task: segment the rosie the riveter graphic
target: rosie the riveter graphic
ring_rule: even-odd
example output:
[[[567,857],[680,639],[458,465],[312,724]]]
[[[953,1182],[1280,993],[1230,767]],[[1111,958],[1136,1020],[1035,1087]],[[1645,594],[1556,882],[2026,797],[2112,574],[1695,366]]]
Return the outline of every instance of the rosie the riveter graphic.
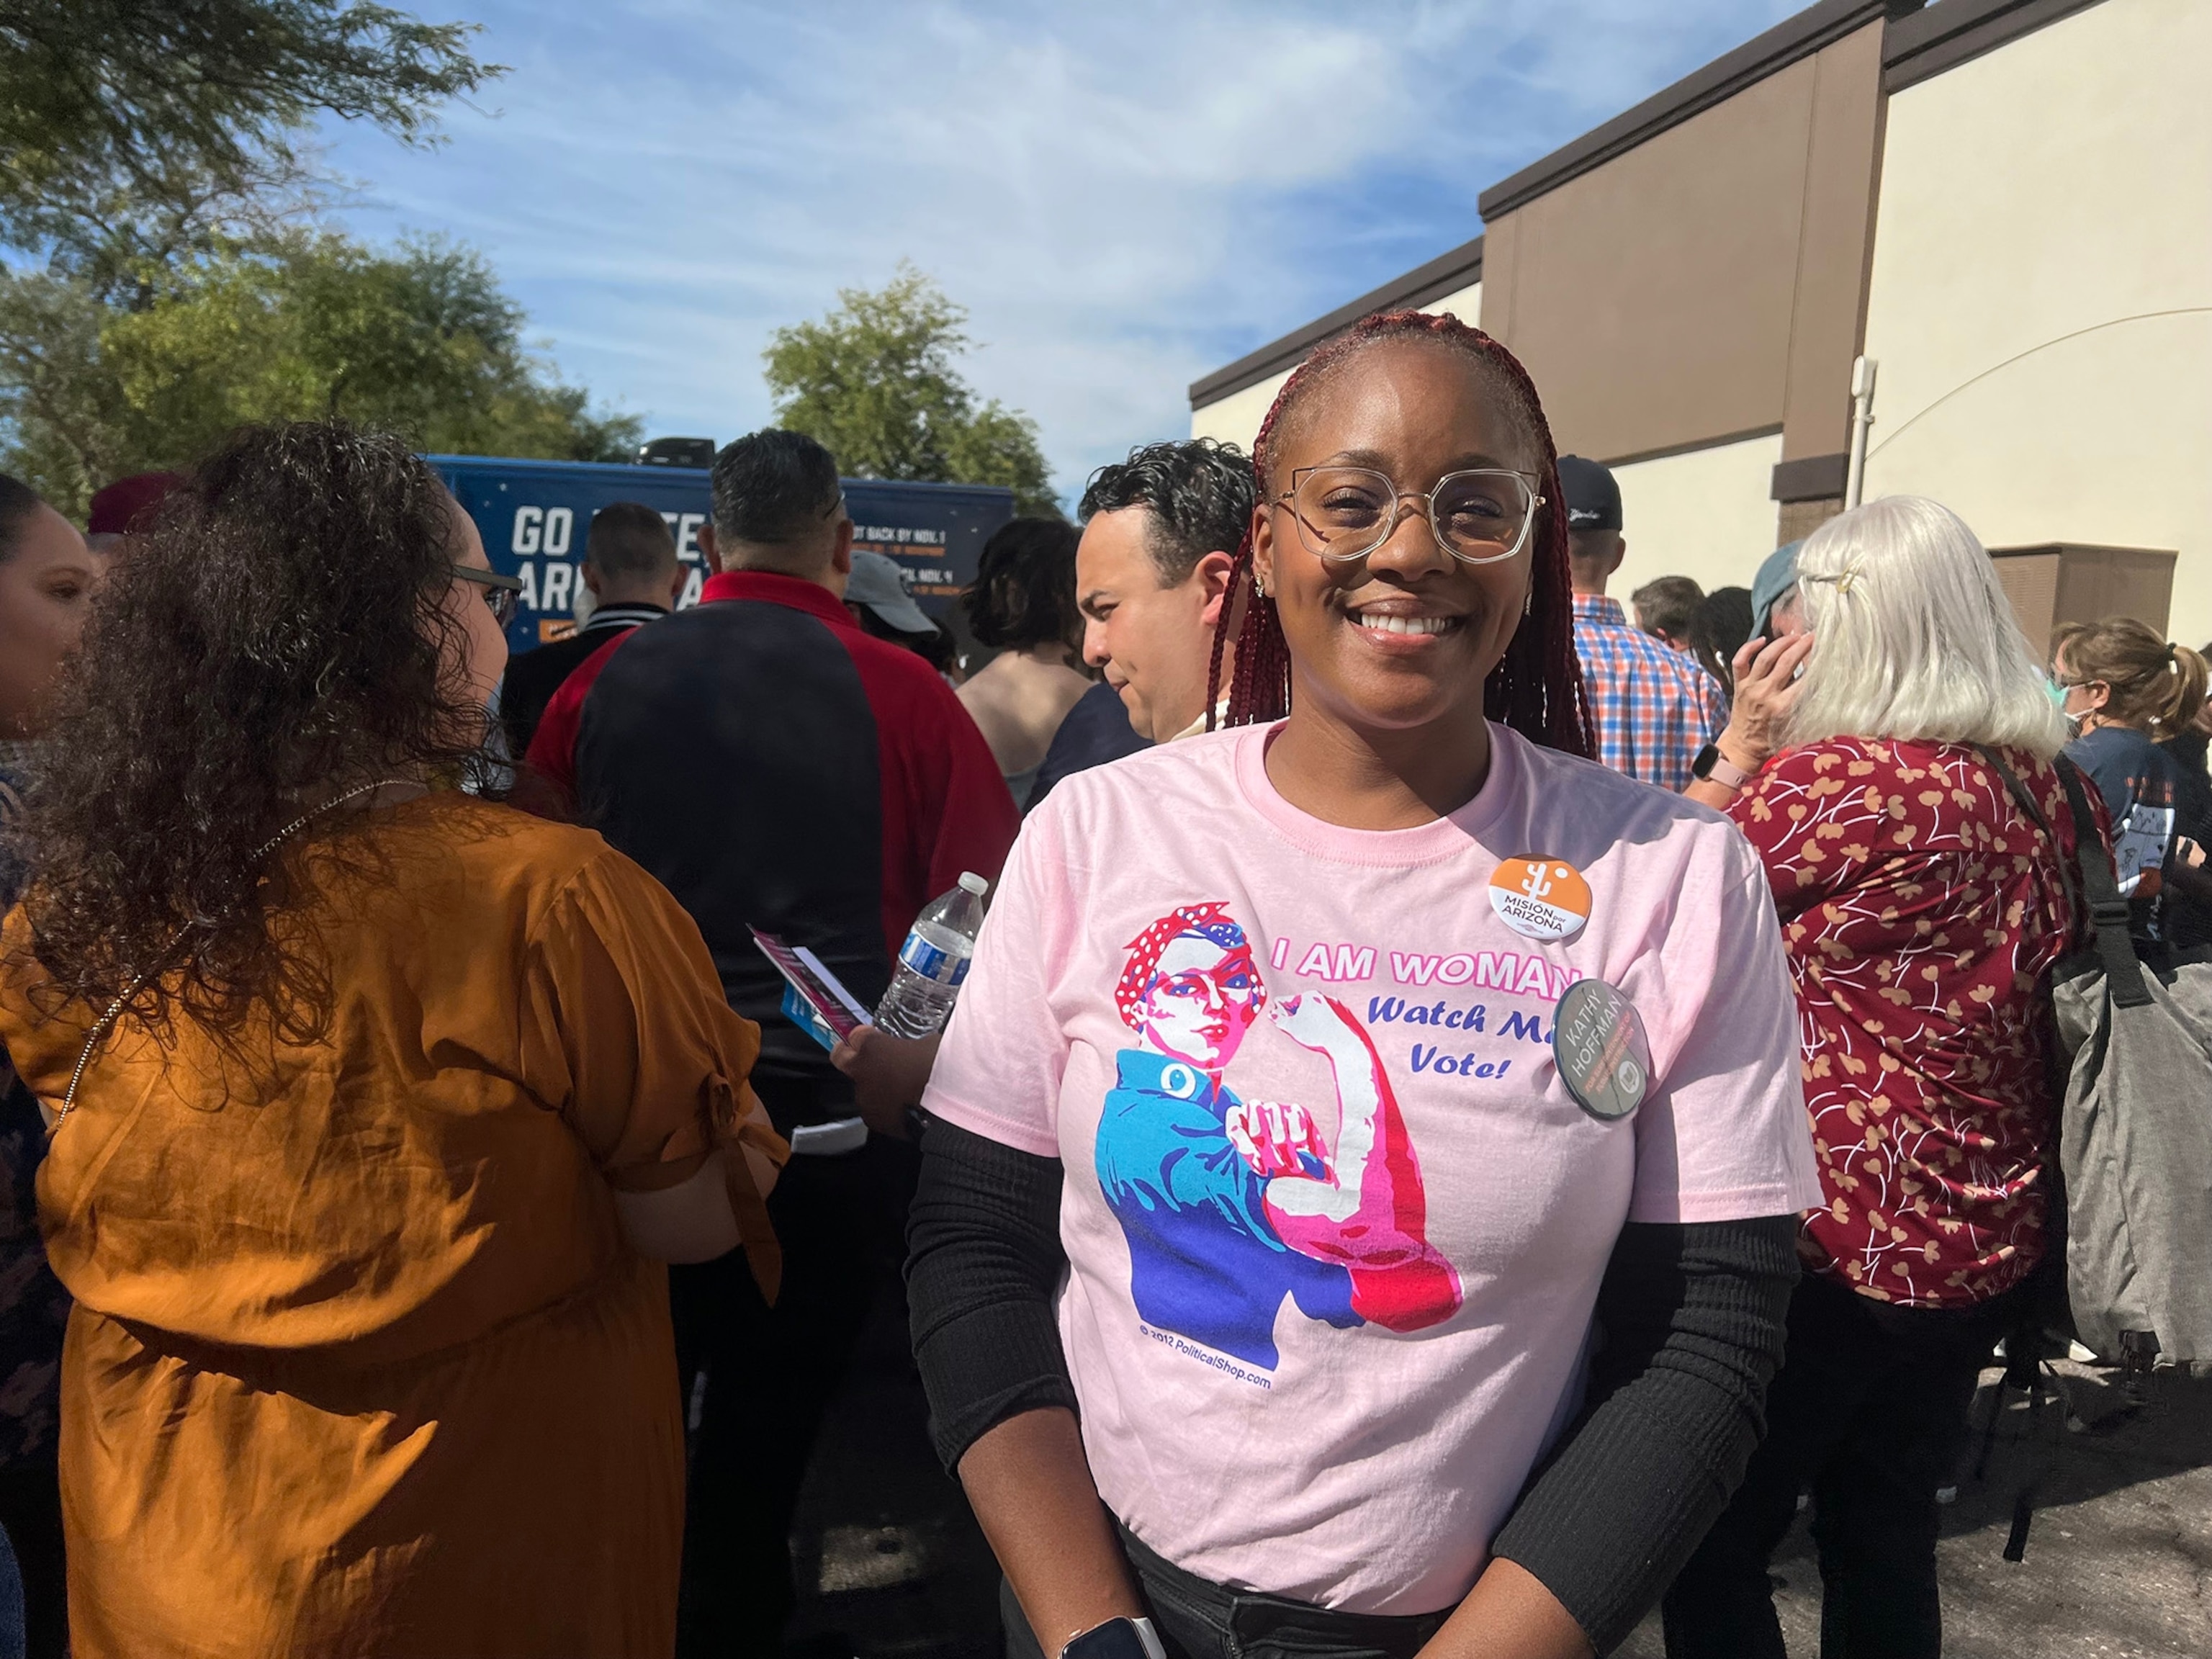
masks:
[[[1107,1094],[1095,1149],[1099,1182],[1130,1246],[1133,1301],[1146,1322],[1272,1371],[1278,1363],[1273,1323],[1286,1293],[1306,1316],[1343,1328],[1370,1321],[1402,1333],[1438,1323],[1461,1305],[1456,1272],[1425,1239],[1425,1204],[1419,1167],[1382,1060],[1363,1028],[1342,1004],[1322,996],[1290,996],[1271,1016],[1285,1035],[1329,1060],[1336,1083],[1340,1122],[1332,1148],[1300,1105],[1238,1099],[1221,1078],[1268,999],[1243,930],[1218,902],[1183,907],[1152,923],[1130,946],[1115,1002],[1139,1045],[1117,1053],[1117,1085]]]

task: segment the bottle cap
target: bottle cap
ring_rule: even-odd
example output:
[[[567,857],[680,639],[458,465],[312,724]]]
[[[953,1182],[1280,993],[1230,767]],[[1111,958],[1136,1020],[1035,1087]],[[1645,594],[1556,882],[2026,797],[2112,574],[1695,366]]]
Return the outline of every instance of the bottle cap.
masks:
[[[975,896],[980,897],[985,895],[990,884],[986,878],[973,872],[963,872],[958,879],[958,886]]]

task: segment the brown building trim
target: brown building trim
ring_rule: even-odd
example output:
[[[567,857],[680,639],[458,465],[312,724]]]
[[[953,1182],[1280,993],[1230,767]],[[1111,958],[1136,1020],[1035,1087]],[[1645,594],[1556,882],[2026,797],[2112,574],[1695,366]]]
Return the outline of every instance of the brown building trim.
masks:
[[[1895,22],[1887,33],[1885,44],[1883,91],[1891,94],[1919,83],[2011,41],[2096,3],[2098,0],[1941,0],[1926,9]]]
[[[2104,556],[2122,556],[2170,560],[2179,558],[2178,550],[2064,541],[2055,541],[2039,544],[1987,549],[1989,556],[1994,559],[2069,553]]]
[[[1784,459],[1835,453],[1848,443],[1848,392],[1852,362],[1861,350],[1873,242],[1885,100],[1880,89],[1886,26],[1875,21],[1824,49],[1810,64],[1814,72],[1784,398]]]
[[[1822,0],[1483,192],[1478,204],[1486,224],[1619,155],[1879,19],[1901,17],[1918,10],[1923,0]]]
[[[1316,345],[1364,316],[1382,310],[1418,307],[1480,281],[1483,269],[1484,236],[1478,236],[1196,381],[1188,389],[1190,405],[1194,410],[1215,403],[1297,364]]]
[[[1849,454],[1839,453],[1798,458],[1779,463],[1772,470],[1771,499],[1779,502],[1795,502],[1841,496],[1844,491],[1848,469]]]
[[[2165,636],[2168,624],[2178,553],[2171,550],[2057,542],[2030,546],[1990,549],[2000,580],[2024,633],[2033,643],[2047,644],[2060,624],[2121,616],[2137,617]]]
[[[1804,539],[1844,509],[1840,495],[1781,502],[1778,510],[1777,547]]]

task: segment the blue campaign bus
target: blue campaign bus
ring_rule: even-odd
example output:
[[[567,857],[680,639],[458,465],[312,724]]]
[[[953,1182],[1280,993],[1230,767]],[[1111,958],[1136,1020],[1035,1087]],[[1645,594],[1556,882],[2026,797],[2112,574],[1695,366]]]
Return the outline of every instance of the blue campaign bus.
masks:
[[[705,574],[696,536],[709,511],[709,474],[700,468],[431,455],[427,458],[474,520],[493,568],[521,579],[525,587],[509,635],[511,648],[523,651],[570,632],[588,526],[599,509],[617,501],[639,501],[661,513],[690,572],[681,604],[696,604]],[[1002,487],[848,479],[842,483],[855,529],[854,547],[887,554],[901,564],[910,591],[922,609],[965,638],[951,614],[953,599],[972,583],[983,541],[1014,515],[1012,491]]]

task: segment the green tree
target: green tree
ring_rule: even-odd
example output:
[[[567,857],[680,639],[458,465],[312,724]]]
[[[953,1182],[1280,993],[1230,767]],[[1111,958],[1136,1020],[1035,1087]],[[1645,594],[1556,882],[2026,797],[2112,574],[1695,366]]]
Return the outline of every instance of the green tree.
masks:
[[[503,72],[465,51],[472,25],[427,23],[386,6],[353,0],[9,0],[0,10],[0,242],[41,253],[105,286],[222,233],[258,232],[309,201],[318,177],[302,137],[320,114],[368,121],[407,144],[434,141],[435,107]]]
[[[424,450],[589,460],[627,459],[641,434],[637,417],[594,411],[586,392],[562,382],[526,347],[523,314],[477,253],[437,241],[416,241],[384,253],[336,234],[294,232],[273,245],[223,245],[131,270],[137,300],[118,305],[86,276],[53,270],[0,276],[0,465],[24,477],[65,512],[80,512],[91,489],[113,477],[145,468],[186,465],[240,422],[335,416],[399,432]]]
[[[765,376],[781,425],[809,434],[830,449],[848,477],[1009,485],[1021,513],[1060,516],[1033,420],[994,399],[981,403],[958,372],[958,362],[972,343],[963,329],[968,313],[925,275],[902,261],[892,281],[880,290],[841,289],[841,307],[822,319],[778,329],[763,355]]]

